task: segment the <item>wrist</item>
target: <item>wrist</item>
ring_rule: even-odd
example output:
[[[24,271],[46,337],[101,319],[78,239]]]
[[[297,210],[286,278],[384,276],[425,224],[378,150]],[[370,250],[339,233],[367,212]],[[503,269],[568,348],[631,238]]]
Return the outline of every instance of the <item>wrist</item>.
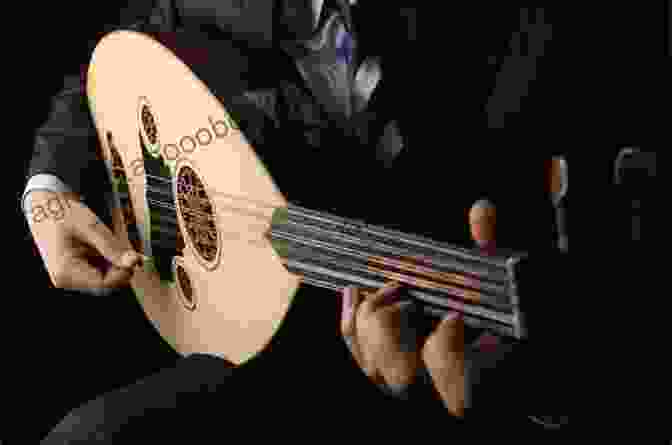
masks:
[[[28,222],[31,227],[35,223],[50,219],[60,220],[71,207],[72,201],[80,201],[81,197],[76,193],[68,191],[66,192],[57,192],[46,189],[33,189],[26,193],[23,204],[24,214]]]

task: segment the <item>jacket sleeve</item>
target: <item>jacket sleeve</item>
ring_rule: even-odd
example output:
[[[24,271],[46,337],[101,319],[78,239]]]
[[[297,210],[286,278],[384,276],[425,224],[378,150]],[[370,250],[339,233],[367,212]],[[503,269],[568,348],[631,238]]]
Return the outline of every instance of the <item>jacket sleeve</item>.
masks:
[[[52,100],[51,107],[46,120],[35,131],[34,148],[27,174],[27,180],[36,175],[43,174],[55,176],[73,191],[82,194],[83,190],[87,190],[88,194],[100,187],[100,178],[104,177],[104,166],[96,156],[97,135],[89,109],[86,94],[86,75],[88,67],[87,63],[80,66],[79,73],[66,76],[61,89]],[[110,28],[109,30],[123,28],[141,31],[155,29],[169,31],[173,29],[175,21],[174,9],[170,7],[173,0],[158,0],[149,14]]]

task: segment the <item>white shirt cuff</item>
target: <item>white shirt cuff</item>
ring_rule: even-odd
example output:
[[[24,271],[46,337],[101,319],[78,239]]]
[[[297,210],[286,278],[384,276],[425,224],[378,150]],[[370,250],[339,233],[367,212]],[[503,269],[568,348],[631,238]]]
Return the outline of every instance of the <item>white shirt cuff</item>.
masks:
[[[24,190],[21,201],[22,203],[22,209],[27,218],[28,212],[32,211],[32,196],[28,193],[38,189],[51,191],[55,193],[67,193],[72,192],[72,189],[63,182],[56,176],[49,174],[38,174],[30,178]]]

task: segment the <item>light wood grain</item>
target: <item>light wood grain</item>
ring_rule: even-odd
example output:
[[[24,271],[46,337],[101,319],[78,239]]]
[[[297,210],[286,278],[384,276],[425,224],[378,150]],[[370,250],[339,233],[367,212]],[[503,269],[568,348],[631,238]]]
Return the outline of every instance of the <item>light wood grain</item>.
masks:
[[[213,354],[240,365],[258,354],[270,340],[281,324],[299,286],[299,278],[287,272],[269,243],[251,246],[246,240],[260,234],[250,233],[240,239],[219,236],[221,253],[210,268],[206,268],[191,246],[180,218],[180,227],[187,244],[182,261],[193,284],[197,305],[194,311],[186,310],[173,288],[163,285],[156,273],[141,268],[136,271],[131,284],[147,316],[165,340],[183,355],[197,352]],[[177,143],[183,136],[192,135],[209,124],[208,118],[225,119],[227,112],[206,86],[169,50],[147,35],[129,31],[119,31],[107,35],[98,44],[91,59],[87,88],[89,103],[101,144],[105,144],[104,131],[112,131],[131,184],[129,188],[138,222],[144,227],[148,219],[145,192],[146,178],[129,169],[130,162],[143,157],[138,137],[139,124],[137,117],[138,99],[144,96],[149,100],[156,118],[161,143]],[[188,164],[194,168],[208,189],[223,192],[214,201],[217,231],[244,233],[251,226],[269,225],[272,211],[247,204],[249,208],[268,216],[268,223],[239,212],[224,210],[227,200],[223,194],[247,197],[283,207],[287,202],[241,132],[233,129],[227,137],[218,139],[206,146],[197,147],[192,153],[183,153],[175,165]],[[128,238],[118,213],[115,217],[115,234]],[[237,200],[236,206],[246,205]]]

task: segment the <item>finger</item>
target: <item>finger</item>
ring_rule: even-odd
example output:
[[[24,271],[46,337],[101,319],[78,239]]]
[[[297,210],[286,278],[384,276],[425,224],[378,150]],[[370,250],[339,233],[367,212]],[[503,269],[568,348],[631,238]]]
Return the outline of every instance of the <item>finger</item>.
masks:
[[[361,369],[364,369],[363,363],[361,355],[361,351],[356,337],[355,335],[350,335],[348,336],[344,335],[343,338],[347,347],[353,358],[357,364]]]
[[[469,212],[469,218],[470,231],[472,238],[476,243],[478,247],[486,250],[490,250],[494,248],[496,241],[496,209],[493,203],[485,199],[481,199],[472,206]]]
[[[359,290],[356,286],[347,286],[342,291],[342,307],[341,328],[343,336],[350,336],[354,335],[355,311],[361,297]]]
[[[133,274],[133,269],[119,268],[113,266],[106,272],[99,270],[90,263],[88,259],[81,257],[73,257],[66,261],[62,267],[68,272],[59,276],[59,287],[66,289],[77,290],[84,293],[101,296],[110,294],[115,290],[128,284]]]
[[[102,288],[117,288],[125,286],[129,284],[131,279],[134,274],[134,269],[122,268],[112,265],[107,271],[104,275],[103,279]]]
[[[549,186],[549,191],[553,203],[557,206],[558,202],[566,195],[568,188],[568,168],[566,158],[559,156],[553,156],[549,162],[549,170],[548,174]]]
[[[456,312],[451,312],[444,317],[439,323],[430,337],[441,338],[441,343],[454,352],[464,352],[464,325],[461,314]]]
[[[381,306],[375,312],[374,317],[383,325],[388,328],[398,331],[401,336],[406,335],[410,332],[416,334],[419,330],[415,319],[418,315],[417,310],[417,306],[410,300],[405,299]]]
[[[379,307],[376,312],[376,313],[382,317],[397,314],[408,313],[415,308],[412,301],[406,300],[397,301]]]
[[[566,231],[566,215],[562,201],[566,195],[568,190],[568,168],[566,158],[555,155],[550,161],[550,171],[548,174],[550,182],[550,195],[555,211],[555,220],[558,237],[557,244],[560,250],[565,251],[567,250],[568,239]]]
[[[418,306],[411,301],[402,301],[382,307],[376,312],[374,316],[388,333],[390,337],[391,342],[387,343],[395,350],[391,351],[387,351],[387,355],[395,355],[399,354],[403,357],[417,353],[421,346],[421,333]]]
[[[343,336],[344,341],[351,355],[358,366],[362,371],[373,383],[378,384],[382,383],[383,379],[375,362],[371,356],[364,353],[360,343],[360,337],[357,333],[357,329],[353,322],[351,331],[346,331]]]
[[[347,347],[356,363],[362,371],[373,383],[378,384],[383,383],[383,378],[377,367],[371,357],[367,357],[363,352],[359,340],[358,335],[355,334],[351,336],[345,336],[343,337]]]
[[[413,382],[417,376],[421,365],[421,356],[416,352],[400,351],[391,352],[385,355],[381,355],[381,359],[384,361],[384,365],[380,367],[380,372],[385,382],[392,391],[398,392]]]
[[[371,314],[377,309],[384,305],[396,302],[400,294],[400,290],[404,286],[400,283],[392,281],[385,284],[382,288],[370,295],[362,302],[360,312],[363,315]]]
[[[79,211],[77,215],[78,219],[73,223],[73,229],[83,240],[91,245],[108,261],[112,264],[120,268],[130,269],[142,263],[142,255],[126,247],[122,241],[86,206],[80,206]]]
[[[368,375],[366,365],[362,355],[361,350],[356,332],[355,319],[355,314],[358,303],[361,298],[359,288],[355,286],[348,286],[342,289],[342,309],[341,328],[342,336],[353,358],[360,368]]]
[[[353,358],[362,372],[376,384],[382,383],[383,378],[373,358],[364,353],[360,344],[358,336],[356,334],[352,336],[344,337],[345,342]]]

